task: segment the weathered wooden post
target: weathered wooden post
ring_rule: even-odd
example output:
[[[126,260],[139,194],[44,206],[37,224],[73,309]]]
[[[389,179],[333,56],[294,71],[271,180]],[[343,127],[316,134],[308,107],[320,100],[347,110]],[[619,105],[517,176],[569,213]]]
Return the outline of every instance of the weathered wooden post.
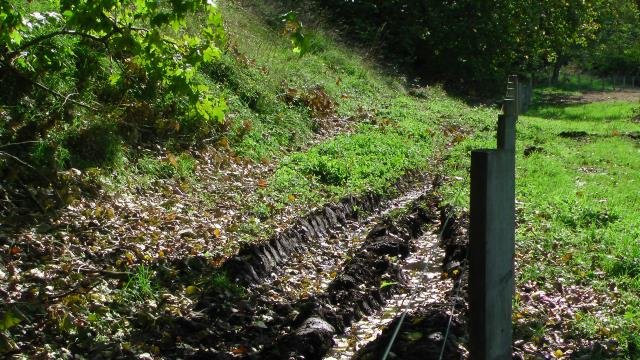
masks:
[[[503,113],[498,119],[497,150],[487,149],[472,151],[471,167],[470,236],[469,261],[470,343],[470,352],[472,360],[512,359],[512,300],[515,286],[514,281],[515,227],[515,145],[517,113],[517,78],[510,77],[507,97],[504,102]]]

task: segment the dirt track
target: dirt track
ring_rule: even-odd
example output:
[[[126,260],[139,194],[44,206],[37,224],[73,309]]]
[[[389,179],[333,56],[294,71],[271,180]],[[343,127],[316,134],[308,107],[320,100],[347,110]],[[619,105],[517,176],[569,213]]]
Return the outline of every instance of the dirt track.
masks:
[[[627,90],[607,91],[594,91],[584,92],[579,98],[583,102],[587,103],[607,101],[632,101],[630,102],[640,101],[640,89],[625,89]]]

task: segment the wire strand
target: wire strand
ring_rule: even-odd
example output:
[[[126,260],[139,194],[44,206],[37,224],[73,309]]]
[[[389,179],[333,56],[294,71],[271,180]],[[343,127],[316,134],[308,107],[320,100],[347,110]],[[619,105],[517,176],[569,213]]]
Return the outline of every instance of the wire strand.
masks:
[[[406,293],[400,305],[401,310],[403,308],[401,316],[396,326],[383,355],[381,359],[383,360],[387,360],[399,332],[405,319],[408,312],[408,306],[412,301],[408,302],[407,307],[404,306],[405,302],[409,296],[409,293]],[[438,240],[440,243],[443,239],[444,232],[451,218],[448,214],[438,236]],[[422,271],[424,274],[422,279],[426,278],[426,271],[427,267],[431,260],[428,255],[423,264]],[[417,292],[414,292],[411,296],[411,300],[415,299]]]
[[[442,346],[439,357],[439,360],[442,360],[444,356],[444,353],[449,335],[452,322],[455,313],[456,303],[461,291],[462,285],[462,279],[464,276],[464,271],[467,271],[469,269],[466,269],[462,272],[461,272],[457,280],[457,284],[454,285],[455,293],[452,299],[452,305],[450,314],[449,318],[445,332],[444,340]],[[465,254],[465,259],[469,254],[469,247],[467,246]]]

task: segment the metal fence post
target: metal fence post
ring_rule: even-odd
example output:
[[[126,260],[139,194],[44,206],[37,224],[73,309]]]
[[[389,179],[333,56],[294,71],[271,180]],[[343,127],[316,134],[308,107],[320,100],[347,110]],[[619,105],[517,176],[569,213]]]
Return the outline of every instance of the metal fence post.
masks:
[[[471,167],[470,241],[469,257],[470,347],[471,358],[477,360],[512,359],[512,300],[515,286],[514,278],[515,228],[515,127],[517,117],[517,99],[513,96],[505,100],[503,115],[499,115],[497,144],[498,150],[477,150],[472,152]],[[517,79],[512,94],[516,96]]]

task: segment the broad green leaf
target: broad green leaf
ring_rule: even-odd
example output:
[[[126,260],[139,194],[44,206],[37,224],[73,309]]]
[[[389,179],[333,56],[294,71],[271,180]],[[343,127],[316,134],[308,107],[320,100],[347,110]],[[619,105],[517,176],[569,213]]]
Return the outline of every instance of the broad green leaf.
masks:
[[[21,42],[23,38],[19,31],[15,30],[11,32],[10,32],[9,36],[11,40],[14,44],[19,45]]]
[[[221,56],[221,51],[214,45],[210,46],[204,50],[203,54],[203,58],[204,62],[208,62],[207,63],[220,58]]]
[[[18,324],[22,321],[22,319],[18,314],[11,310],[5,312],[2,316],[0,320],[0,331],[8,330]]]

